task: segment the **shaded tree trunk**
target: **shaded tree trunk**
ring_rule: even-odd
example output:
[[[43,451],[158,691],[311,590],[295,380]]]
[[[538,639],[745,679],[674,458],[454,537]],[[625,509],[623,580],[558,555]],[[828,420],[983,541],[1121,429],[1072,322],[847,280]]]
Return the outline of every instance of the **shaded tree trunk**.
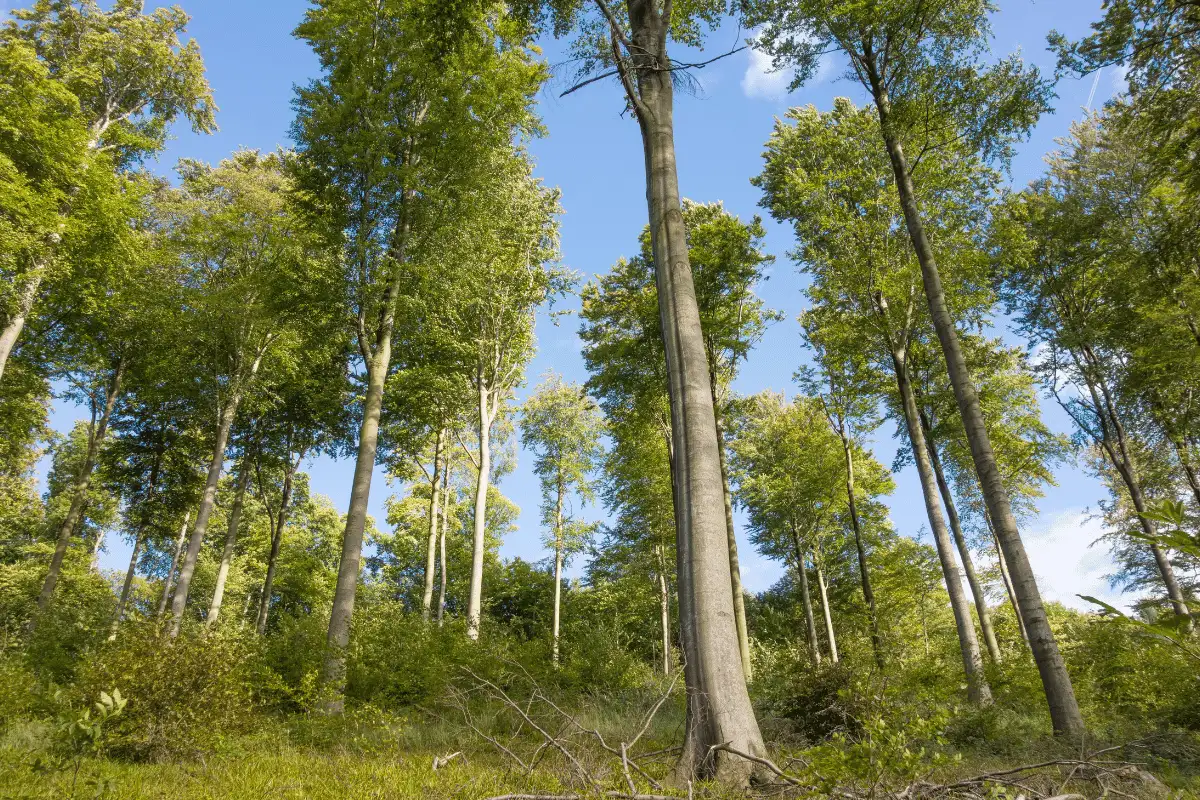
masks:
[[[427,623],[430,619],[434,588],[436,565],[436,550],[438,535],[438,521],[441,485],[441,456],[444,443],[445,429],[439,430],[435,445],[432,470],[427,549],[422,604],[422,617]]]
[[[848,506],[855,542],[862,592],[868,608],[873,653],[877,667],[882,671],[885,667],[880,635],[876,602],[867,565],[867,557],[863,541],[860,521],[857,511],[853,453],[851,443],[844,429],[839,428],[838,432],[842,442],[846,464],[846,486],[848,501]]]
[[[479,421],[478,442],[479,449],[474,511],[472,547],[472,563],[467,612],[467,635],[473,640],[478,640],[480,633],[483,571],[486,542],[486,532],[487,494],[490,483],[491,455],[490,450],[490,430],[494,415],[493,409],[498,405],[497,389],[490,392],[481,372],[478,379],[478,417]]]
[[[0,379],[2,379],[8,361],[15,348],[33,307],[48,265],[49,256],[41,256],[26,280],[17,299],[17,306],[12,315],[7,317],[3,328],[0,332]],[[51,246],[56,246],[60,236],[55,234]]]
[[[811,656],[815,664],[820,665],[822,661],[822,654],[820,650],[807,572],[805,549],[802,545],[798,534],[793,526],[792,535],[796,558],[797,576],[799,580],[800,592],[806,627],[806,633]]]
[[[187,536],[187,531],[190,520],[190,512],[186,512],[175,546],[167,575],[164,582],[163,590],[156,613],[156,618],[160,619],[165,615],[172,590],[172,585]]]
[[[963,589],[960,575],[954,558],[953,545],[943,517],[937,488],[904,355],[894,350],[892,356],[899,393],[901,397],[909,439],[920,480],[927,513],[939,558],[955,621],[968,688],[968,700],[978,706],[992,703],[991,693],[983,669],[983,662],[973,622]]]
[[[1010,603],[1013,609],[1020,633],[1026,647],[1030,646],[1029,636],[1024,622],[1003,551],[1000,546],[991,523],[990,516],[984,512],[989,531],[992,535],[996,550],[998,564]]]
[[[448,571],[446,542],[448,529],[449,507],[451,502],[450,487],[451,465],[449,452],[447,455],[444,497],[442,505],[441,531],[439,539],[440,573],[440,581],[437,614],[437,622],[439,627],[443,626],[446,604],[446,593],[448,578]]]
[[[670,601],[668,581],[666,573],[666,561],[662,546],[657,546],[656,555],[658,565],[657,572],[661,633],[662,659],[663,676],[669,675],[672,671],[670,620]]]
[[[288,469],[284,477],[279,511],[273,527],[271,544],[269,553],[266,573],[261,591],[256,619],[256,633],[261,636],[265,634],[267,626],[279,553],[291,508],[294,476],[304,458],[304,451],[302,450],[294,463],[288,461]]]
[[[831,662],[840,663],[835,632],[834,630],[824,574],[820,559],[814,557],[814,565],[817,578],[827,638],[829,646]]]
[[[74,483],[71,503],[67,515],[59,529],[54,553],[38,599],[38,612],[44,612],[50,605],[61,570],[62,564],[71,541],[84,517],[89,489],[99,451],[105,437],[110,419],[121,392],[126,364],[125,356],[118,359],[106,388],[103,406],[98,419],[93,415],[94,424],[89,433],[85,457]]]
[[[936,479],[940,495],[944,503],[952,535],[961,559],[962,565],[972,594],[985,644],[991,659],[996,663],[1001,663],[1002,655],[995,633],[986,596],[974,566],[973,559],[961,526],[961,521],[942,467],[936,444],[932,437],[932,426],[925,410],[921,408],[920,417],[928,454]]]
[[[554,588],[553,610],[552,657],[555,666],[559,665],[560,653],[560,624],[564,537],[563,524],[563,507],[565,488],[560,478],[557,490],[555,517],[555,541]]]
[[[238,529],[244,506],[245,495],[249,485],[251,474],[245,454],[239,469],[239,475],[235,498],[228,521],[228,527],[214,588],[213,596],[205,623],[207,628],[213,626],[219,617],[228,575],[237,541]]]
[[[734,520],[722,416],[717,396],[717,377],[710,361],[710,379],[716,424],[716,431],[723,492],[729,564],[731,576],[731,586],[740,655],[746,682],[752,681],[752,665],[745,608],[744,590],[742,585]]]
[[[117,627],[123,619],[131,591],[132,584],[136,573],[137,563],[142,551],[144,526],[139,526],[136,533],[129,563],[113,618],[110,639],[115,637]]]
[[[605,0],[596,0],[612,23],[611,34],[622,82],[640,128],[644,149],[650,233],[664,341],[674,452],[673,478],[678,546],[681,637],[684,648],[687,707],[685,738],[676,773],[682,782],[701,775],[727,785],[746,785],[758,768],[739,756],[711,749],[719,743],[758,757],[766,751],[748,694],[737,634],[716,424],[709,373],[680,202],[674,140],[672,72],[666,69],[670,3],[660,10],[655,0],[629,0],[627,7],[632,36],[626,40]]]
[[[893,126],[889,96],[878,72],[874,53],[868,49],[866,56],[867,77],[879,117],[884,141],[894,173],[895,183],[906,224],[920,267],[931,318],[941,345],[978,478],[1000,542],[1007,559],[1031,639],[1031,644],[1047,700],[1054,730],[1067,736],[1082,736],[1085,727],[1064,662],[1048,620],[1039,590],[1012,512],[1011,502],[993,453],[983,414],[949,310],[933,251],[924,229],[905,153]]]

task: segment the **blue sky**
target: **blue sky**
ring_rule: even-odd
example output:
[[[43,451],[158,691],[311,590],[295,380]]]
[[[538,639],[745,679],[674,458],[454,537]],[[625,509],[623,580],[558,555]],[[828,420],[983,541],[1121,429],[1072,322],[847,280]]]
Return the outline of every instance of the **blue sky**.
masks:
[[[636,123],[619,115],[624,105],[616,84],[602,82],[560,99],[572,76],[564,70],[540,95],[540,109],[549,134],[531,145],[539,176],[563,191],[562,245],[564,263],[587,277],[605,271],[619,256],[631,254],[646,217],[642,152]],[[182,129],[153,168],[167,174],[180,156],[216,162],[240,146],[267,149],[288,145],[293,86],[314,77],[317,64],[308,49],[289,35],[308,5],[298,0],[180,0],[193,19],[188,33],[200,43],[220,110],[218,134],[201,137]],[[677,150],[682,195],[698,201],[723,201],[728,209],[744,218],[758,213],[759,192],[748,181],[761,170],[762,147],[775,121],[789,106],[813,104],[825,110],[839,94],[866,102],[857,85],[841,79],[842,64],[831,59],[812,83],[791,95],[786,93],[787,76],[769,73],[765,57],[745,50],[696,73],[702,88],[695,96],[679,95],[676,104]],[[1104,492],[1099,483],[1073,466],[1059,470],[1059,484],[1041,504],[1041,515],[1023,532],[1046,596],[1077,604],[1075,592],[1112,597],[1103,579],[1111,564],[1102,548],[1087,549],[1101,530],[1086,514]],[[745,364],[736,388],[746,394],[768,388],[793,394],[792,374],[805,358],[795,318],[803,309],[802,282],[786,254],[793,244],[789,231],[767,219],[767,249],[778,258],[761,295],[789,318],[774,327]],[[1022,50],[1027,59],[1052,72],[1054,59],[1045,49],[1046,33],[1055,28],[1072,37],[1085,33],[1089,22],[1099,16],[1100,0],[1000,0],[994,23],[996,54]],[[1094,106],[1105,101],[1121,86],[1121,75],[1110,69],[1098,78],[1060,82],[1056,113],[1044,117],[1013,163],[1012,182],[1020,187],[1041,174],[1043,157],[1081,114],[1095,84]],[[517,471],[505,479],[500,488],[521,507],[520,529],[504,545],[505,555],[541,559],[537,488],[529,454],[521,452]],[[580,382],[586,379],[573,317],[554,327],[543,316],[539,322],[540,351],[528,370],[530,387],[550,368]],[[903,534],[917,535],[927,521],[915,472],[910,468],[897,476],[897,490],[890,500],[894,523]],[[343,511],[348,503],[352,462],[321,459],[309,466],[314,491],[326,494]],[[754,554],[741,535],[746,585],[752,591],[763,591],[781,575],[781,567]],[[386,498],[393,490],[377,470],[369,507],[382,525]],[[720,53],[737,41],[738,30],[728,26],[709,37],[709,54]],[[876,437],[876,458],[888,465],[896,451],[891,429],[882,429]],[[58,403],[53,416],[54,427],[65,431],[82,412]],[[124,566],[129,546],[112,541],[102,563],[107,567]],[[1066,418],[1056,407],[1044,405],[1046,417],[1057,430],[1068,431]],[[551,64],[562,57],[563,44],[552,40],[542,42]],[[0,11],[19,5],[0,0]]]

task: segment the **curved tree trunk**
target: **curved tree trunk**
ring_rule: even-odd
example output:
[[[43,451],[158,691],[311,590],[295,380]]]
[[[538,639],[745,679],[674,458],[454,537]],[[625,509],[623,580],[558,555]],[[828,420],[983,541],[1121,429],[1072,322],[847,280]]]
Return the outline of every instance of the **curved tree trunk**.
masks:
[[[864,599],[868,607],[872,647],[876,665],[882,671],[885,666],[879,630],[876,602],[867,565],[867,557],[863,541],[860,521],[857,511],[853,453],[851,443],[844,430],[837,430],[842,441],[847,472],[846,485],[849,510],[855,542],[860,577]]]
[[[438,535],[438,521],[441,486],[441,457],[446,431],[439,430],[435,445],[432,471],[426,560],[422,601],[422,617],[426,622],[430,621],[434,590],[436,566],[436,551]]]
[[[796,568],[805,620],[807,640],[813,662],[817,665],[822,664],[822,654],[820,650],[807,572],[805,548],[801,544],[798,534],[793,527],[792,533],[796,559]]]
[[[173,638],[178,635],[186,608],[190,586],[200,550],[203,544],[211,514],[215,505],[216,496],[231,428],[241,399],[240,394],[233,394],[222,410],[219,418],[216,438],[205,485],[196,520],[184,554],[171,604],[171,617],[168,634]]]
[[[294,475],[303,459],[304,454],[302,450],[295,463],[295,468],[289,461],[287,472],[284,477],[280,507],[273,531],[265,578],[261,591],[256,619],[256,633],[261,636],[265,634],[268,621],[278,557],[291,508]]]
[[[491,463],[490,454],[490,430],[493,416],[489,413],[493,400],[484,379],[480,376],[478,391],[478,407],[479,424],[478,441],[479,449],[474,511],[472,549],[472,565],[467,612],[467,632],[469,639],[478,640],[480,633],[483,571],[486,542],[486,515]]]
[[[15,312],[6,319],[4,326],[0,333],[0,379],[2,379],[9,358],[14,350],[33,307],[48,265],[49,256],[42,256],[35,265],[21,290]]]
[[[710,378],[716,423],[716,431],[724,501],[728,554],[731,577],[731,586],[740,655],[746,682],[752,681],[752,665],[745,608],[744,590],[742,585],[734,520],[723,425],[717,394],[717,377],[710,363]]]
[[[840,662],[836,639],[829,602],[826,583],[822,566],[819,558],[814,557],[814,565],[816,573],[824,620],[831,661],[836,664]]]
[[[125,366],[125,359],[121,356],[116,365],[106,390],[103,409],[93,428],[89,433],[85,459],[75,480],[71,504],[67,515],[59,529],[54,553],[38,599],[38,612],[43,612],[48,608],[53,597],[65,555],[70,543],[83,519],[90,485],[99,451],[105,437],[110,419],[122,389]]]
[[[950,488],[946,480],[936,445],[932,437],[932,426],[926,412],[921,408],[920,417],[928,454],[936,479],[940,495],[944,503],[952,535],[970,588],[988,653],[994,663],[1001,663],[1002,656],[995,633],[985,592],[975,569],[972,556],[965,537]]]
[[[235,498],[228,521],[227,531],[209,610],[205,622],[207,628],[213,626],[219,617],[228,575],[236,545],[239,525],[244,506],[245,495],[249,485],[251,474],[246,456],[243,457],[239,470],[239,475]]]
[[[981,407],[948,309],[939,271],[919,213],[915,191],[903,148],[893,129],[890,102],[885,88],[874,66],[874,56],[868,54],[868,76],[905,221],[922,273],[923,283],[932,321],[939,339],[983,494],[1011,572],[1031,639],[1032,648],[1047,699],[1054,731],[1069,736],[1082,736],[1085,727],[1064,662],[1048,620],[1038,587],[1013,515],[1010,499],[992,449]]]
[[[167,575],[164,581],[163,589],[156,612],[156,618],[161,619],[165,614],[172,591],[172,585],[187,536],[187,531],[190,520],[190,512],[186,512],[175,546],[172,558]]]
[[[893,351],[893,364],[914,459],[920,479],[924,499],[955,621],[968,689],[968,699],[976,705],[987,705],[993,701],[983,668],[983,662],[977,637],[953,551],[953,545],[942,514],[936,483],[921,425],[916,400],[903,354]]]
[[[744,759],[713,747],[721,744],[758,757],[766,751],[749,697],[737,637],[718,441],[709,372],[680,202],[675,156],[672,73],[664,68],[670,20],[663,18],[671,4],[660,10],[656,0],[629,0],[627,7],[631,30],[626,57],[619,59],[621,78],[641,131],[644,150],[650,230],[663,335],[675,453],[673,475],[677,533],[679,548],[681,615],[688,703],[684,742],[676,772],[682,782],[702,775],[727,785],[745,785],[759,768]],[[606,2],[596,0],[613,21],[614,48],[625,34],[618,29]]]

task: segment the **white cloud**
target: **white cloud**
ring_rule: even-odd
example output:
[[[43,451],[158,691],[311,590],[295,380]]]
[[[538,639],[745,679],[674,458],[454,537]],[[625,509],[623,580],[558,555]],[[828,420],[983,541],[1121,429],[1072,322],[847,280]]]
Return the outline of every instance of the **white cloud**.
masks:
[[[749,55],[745,72],[741,84],[743,91],[747,97],[759,99],[780,100],[787,94],[788,85],[792,79],[794,73],[790,68],[772,72],[772,61],[769,55],[759,50],[752,48],[748,50]]]
[[[1127,93],[1129,89],[1128,76],[1129,69],[1126,65],[1120,64],[1114,67],[1111,79],[1112,91],[1112,96],[1119,96]]]
[[[1096,610],[1093,605],[1081,599],[1078,595],[1091,595],[1119,607],[1127,605],[1129,599],[1110,588],[1106,576],[1115,571],[1116,567],[1105,543],[1095,543],[1104,532],[1102,523],[1081,509],[1071,509],[1046,517],[1037,526],[1022,530],[1025,547],[1043,597],[1080,610]]]

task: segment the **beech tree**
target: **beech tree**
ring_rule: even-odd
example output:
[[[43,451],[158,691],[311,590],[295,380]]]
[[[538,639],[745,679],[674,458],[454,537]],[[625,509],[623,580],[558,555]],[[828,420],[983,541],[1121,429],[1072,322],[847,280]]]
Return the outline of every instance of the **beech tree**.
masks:
[[[313,47],[323,70],[320,78],[299,90],[294,135],[300,155],[299,182],[311,223],[324,232],[344,271],[343,286],[365,379],[357,457],[322,679],[334,692],[326,707],[335,714],[344,708],[341,696],[372,472],[375,464],[384,391],[391,367],[393,340],[425,296],[418,287],[437,257],[435,240],[466,211],[462,203],[499,152],[511,153],[514,138],[534,132],[535,122],[529,106],[544,74],[525,48],[529,34],[527,25],[489,4],[447,11],[416,0],[386,4],[357,0],[325,0],[309,10],[295,34]]]
[[[1,67],[16,79],[12,85],[25,99],[5,109],[30,111],[32,116],[20,119],[20,130],[33,121],[34,138],[6,149],[0,160],[0,180],[5,188],[5,205],[24,194],[35,200],[12,219],[21,244],[3,259],[5,272],[11,275],[0,336],[0,377],[47,279],[57,272],[69,273],[58,252],[65,236],[75,233],[76,211],[112,191],[114,172],[122,172],[163,148],[171,122],[183,115],[197,133],[215,131],[215,109],[197,44],[180,41],[189,17],[177,7],[144,14],[141,0],[117,0],[107,11],[95,0],[38,0],[30,8],[16,10],[0,32]]]
[[[558,662],[561,606],[562,571],[569,558],[582,548],[593,527],[574,516],[570,504],[573,494],[582,504],[594,499],[593,476],[603,454],[600,438],[604,431],[603,421],[598,408],[580,386],[564,382],[560,376],[550,373],[522,405],[521,428],[522,444],[535,452],[534,472],[538,475],[542,492],[542,518],[553,553],[555,587],[552,630],[553,661]]]
[[[777,66],[794,65],[797,69],[794,87],[811,77],[822,54],[832,48],[850,60],[848,76],[869,91],[877,114],[878,146],[886,152],[910,242],[920,267],[929,316],[941,347],[982,490],[1019,597],[1056,732],[1074,736],[1083,733],[1084,725],[1057,643],[1046,619],[1039,591],[1012,512],[1011,501],[998,468],[977,393],[967,367],[950,298],[944,286],[929,226],[931,215],[921,209],[922,166],[960,154],[1006,163],[1015,141],[1024,136],[1048,105],[1050,87],[1040,74],[1015,55],[984,69],[980,63],[989,44],[989,0],[894,0],[865,6],[852,0],[831,4],[817,0],[763,0],[753,3],[748,22],[765,25],[760,41]]]

